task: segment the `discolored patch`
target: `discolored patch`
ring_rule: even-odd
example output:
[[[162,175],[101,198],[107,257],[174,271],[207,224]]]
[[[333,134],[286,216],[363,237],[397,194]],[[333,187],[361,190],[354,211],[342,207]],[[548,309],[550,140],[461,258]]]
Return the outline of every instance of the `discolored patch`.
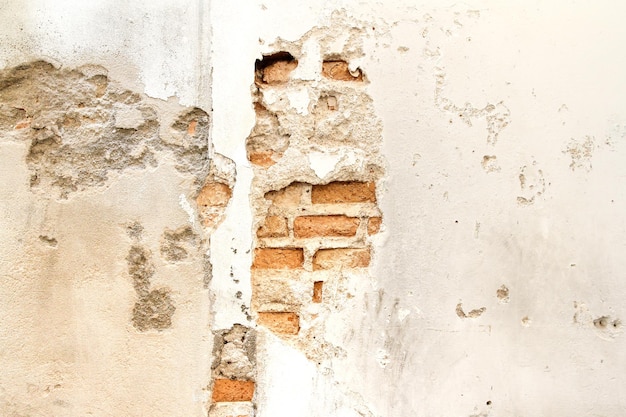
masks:
[[[163,233],[161,240],[160,251],[162,257],[169,262],[177,262],[186,259],[189,254],[189,250],[198,245],[199,239],[190,226],[184,226],[174,230],[166,229]]]
[[[163,330],[172,326],[172,317],[176,309],[174,305],[168,289],[162,288],[151,291],[136,302],[134,307],[132,320],[134,327],[141,331],[154,330]]]
[[[467,313],[464,312],[462,305],[463,304],[459,302],[457,305],[455,310],[458,317],[463,319],[470,318],[474,319],[479,317],[486,311],[486,307],[482,307],[477,309],[473,309]]]
[[[133,308],[132,319],[133,326],[139,331],[156,330],[162,330],[171,327],[173,315],[176,309],[168,288],[151,289],[151,278],[156,274],[156,269],[152,261],[152,254],[150,250],[138,244],[134,244],[130,249],[126,258],[128,267],[128,271],[133,281],[133,286],[137,294],[138,298]],[[127,227],[127,232],[133,236],[135,232],[143,230],[143,226],[136,222]],[[184,228],[178,233],[174,232],[174,236],[187,236]]]
[[[155,269],[153,264],[150,259],[151,257],[151,252],[147,249],[138,245],[132,246],[126,259],[128,264],[128,271],[133,280],[133,285],[136,292],[141,296],[147,295],[150,284],[150,278],[155,274]]]
[[[167,159],[176,161],[176,170],[193,175],[198,187],[208,172],[208,134],[210,126],[209,114],[198,108],[183,110],[169,130],[163,129],[156,109],[141,95],[122,88],[108,79],[105,68],[77,69],[58,69],[46,62],[38,61],[0,71],[0,131],[29,143],[26,159],[30,174],[30,189],[65,200],[72,194],[104,185],[118,174],[131,169],[142,169],[159,166],[160,161]]]

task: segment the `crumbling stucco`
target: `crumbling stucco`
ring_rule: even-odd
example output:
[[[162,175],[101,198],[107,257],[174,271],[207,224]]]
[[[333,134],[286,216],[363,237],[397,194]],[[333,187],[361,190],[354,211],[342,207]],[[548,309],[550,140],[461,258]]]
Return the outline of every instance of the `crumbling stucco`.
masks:
[[[379,2],[312,0],[305,3],[279,0],[212,2],[84,2],[34,0],[30,2],[5,1],[0,9],[0,252],[0,414],[10,416],[149,416],[273,417],[437,415],[448,416],[556,416],[621,415],[626,403],[619,381],[624,371],[623,297],[625,192],[623,186],[626,127],[623,46],[625,5],[590,1],[537,3],[408,1]]]
[[[211,279],[208,240],[228,205],[235,180],[234,164],[223,155],[209,155],[210,117],[204,110],[154,100],[124,88],[108,78],[106,68],[90,65],[68,70],[40,60],[0,71],[0,146],[7,158],[5,163],[21,176],[2,191],[12,193],[14,204],[29,214],[25,219],[16,211],[8,217],[7,231],[21,230],[22,255],[4,255],[3,262],[24,267],[5,269],[2,274],[24,283],[11,291],[37,293],[36,300],[12,306],[14,315],[47,321],[51,327],[44,341],[36,342],[15,356],[13,367],[8,367],[1,383],[5,393],[6,381],[20,374],[34,387],[39,379],[56,388],[53,394],[33,401],[32,390],[16,386],[0,399],[1,414],[28,415],[35,409],[51,415],[101,415],[97,410],[104,407],[110,415],[144,415],[145,405],[128,403],[118,400],[142,387],[163,379],[162,386],[148,394],[170,399],[160,410],[167,415],[196,413],[206,409],[202,402],[177,401],[176,382],[163,380],[165,369],[195,362],[194,366],[180,371],[180,380],[208,404],[211,375],[190,371],[204,361],[212,346],[209,324],[211,299],[206,289]],[[220,182],[228,191],[217,200],[204,197],[207,185]],[[102,394],[101,384],[111,385],[109,397],[80,404],[80,399]],[[28,361],[38,364],[40,372],[19,365]],[[114,380],[121,371],[130,375],[124,382]],[[78,347],[68,341],[83,340]],[[94,375],[83,384],[87,374]]]
[[[252,328],[235,323],[230,329],[214,331],[215,338],[213,352],[212,377],[212,403],[209,408],[208,417],[224,417],[228,415],[253,415],[255,407],[253,403],[256,377],[256,331]]]
[[[105,68],[89,66],[74,70],[58,69],[51,64],[41,61],[5,70],[0,76],[0,98],[3,110],[2,125],[12,138],[31,142],[27,159],[31,175],[31,188],[45,194],[51,189],[57,197],[66,198],[72,193],[86,190],[91,187],[101,186],[127,169],[155,168],[163,157],[173,159],[178,170],[195,175],[197,184],[202,182],[208,170],[208,115],[200,109],[185,110],[169,127],[161,126],[156,109],[138,94],[123,89],[109,82]]]
[[[256,62],[256,82],[253,94],[256,123],[247,141],[248,158],[255,168],[250,198],[255,212],[254,233],[256,239],[252,269],[252,309],[256,312],[259,324],[300,349],[317,364],[344,355],[341,348],[327,341],[323,323],[337,306],[337,300],[321,292],[347,285],[343,282],[366,274],[370,259],[370,232],[378,231],[381,214],[376,205],[376,185],[384,171],[379,149],[381,141],[380,126],[374,113],[372,101],[366,92],[367,76],[363,68],[352,68],[349,61],[362,55],[358,46],[363,34],[354,29],[340,50],[333,44],[333,33],[343,31],[341,22],[335,26],[310,31],[296,42],[280,41],[273,45],[274,51]],[[345,270],[363,270],[352,277]]]
[[[250,380],[254,381],[255,377],[256,353],[256,339],[255,330],[236,323],[231,329],[218,331],[214,332],[215,336],[215,340],[213,354],[214,358],[213,367],[212,365],[214,379],[231,379]]]

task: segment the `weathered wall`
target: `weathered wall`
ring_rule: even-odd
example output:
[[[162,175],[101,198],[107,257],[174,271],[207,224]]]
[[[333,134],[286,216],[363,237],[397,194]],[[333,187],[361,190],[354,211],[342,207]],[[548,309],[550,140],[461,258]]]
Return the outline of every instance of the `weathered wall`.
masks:
[[[222,163],[209,165],[210,114],[194,105],[210,111],[208,48],[210,39],[203,15],[206,7],[196,2],[87,2],[1,2],[0,7],[0,159],[0,207],[0,301],[0,416],[79,416],[204,415],[210,393],[213,338],[211,334],[209,237],[215,215],[224,211],[224,205],[209,197],[216,183],[230,189],[228,160],[217,158]],[[181,21],[175,25],[167,24],[172,15]]]
[[[626,404],[620,382],[626,369],[623,307],[626,189],[622,183],[626,168],[625,55],[620,44],[626,37],[621,3],[534,2],[516,6],[488,1],[462,3],[322,1],[140,2],[99,1],[80,4],[40,1],[0,3],[0,111],[1,205],[0,405],[3,415],[108,416],[401,416],[565,416],[620,415]]]

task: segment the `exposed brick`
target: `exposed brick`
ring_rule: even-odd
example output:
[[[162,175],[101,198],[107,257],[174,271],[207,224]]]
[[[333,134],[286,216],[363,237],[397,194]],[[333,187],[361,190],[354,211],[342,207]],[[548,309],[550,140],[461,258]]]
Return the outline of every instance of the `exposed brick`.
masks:
[[[362,81],[363,79],[362,73],[360,69],[357,69],[356,76],[352,75],[349,70],[349,65],[346,61],[334,60],[332,61],[324,61],[322,65],[322,75],[327,78],[335,80],[344,81]]]
[[[367,229],[368,235],[370,235],[375,234],[379,232],[382,221],[382,217],[373,217],[368,220],[368,224]]]
[[[296,269],[302,267],[304,260],[303,248],[258,248],[254,250],[254,260],[251,268],[262,269]]]
[[[255,82],[258,84],[274,85],[289,82],[290,74],[298,65],[298,61],[288,52],[283,51],[270,55],[264,56],[262,60],[257,60],[255,67]]]
[[[276,191],[271,191],[265,194],[265,199],[271,200],[275,206],[287,208],[291,208],[296,207],[301,204],[302,197],[307,184],[295,182],[280,190]]]
[[[255,112],[259,113],[263,113],[267,112],[267,108],[261,103],[257,101],[255,102],[254,103],[254,108]]]
[[[322,303],[323,287],[324,282],[322,281],[316,281],[315,283],[314,281],[313,292],[312,301],[315,303]]]
[[[212,396],[213,402],[230,402],[251,401],[254,395],[255,383],[252,381],[239,380],[223,379],[218,379],[214,381]]]
[[[232,193],[230,187],[226,184],[218,182],[210,182],[205,184],[199,193],[196,199],[197,205],[201,207],[208,207],[212,206],[223,207],[227,205],[231,197]]]
[[[251,152],[249,155],[249,159],[251,163],[267,168],[275,164],[276,162],[272,157],[274,154],[274,152],[268,151],[262,152]]]
[[[263,72],[262,81],[267,84],[278,84],[288,82],[290,77],[290,73],[298,66],[298,62],[294,60],[295,61],[279,61],[265,68]]]
[[[294,235],[298,238],[304,238],[320,236],[332,237],[333,236],[339,236],[346,237],[355,235],[360,221],[358,218],[344,216],[342,215],[331,215],[329,216],[303,216],[297,217],[294,221]]]
[[[189,124],[187,129],[187,133],[192,136],[195,134],[197,125],[198,124],[197,120],[191,120]]]
[[[266,327],[276,333],[285,334],[297,334],[300,328],[299,321],[299,317],[296,313],[290,312],[258,312],[258,323],[263,326]]]
[[[311,199],[313,204],[351,203],[376,202],[376,197],[375,184],[372,182],[332,182],[325,185],[314,185],[312,188]]]
[[[358,268],[367,267],[370,262],[370,252],[368,248],[339,248],[335,249],[321,249],[316,252],[313,258],[313,270],[321,270],[339,268]]]
[[[31,122],[30,118],[19,122],[15,125],[15,129],[17,130],[26,128],[30,126]]]
[[[267,216],[264,222],[257,231],[257,237],[263,238],[280,237],[286,237],[289,233],[287,223],[287,219],[283,217],[279,216]]]

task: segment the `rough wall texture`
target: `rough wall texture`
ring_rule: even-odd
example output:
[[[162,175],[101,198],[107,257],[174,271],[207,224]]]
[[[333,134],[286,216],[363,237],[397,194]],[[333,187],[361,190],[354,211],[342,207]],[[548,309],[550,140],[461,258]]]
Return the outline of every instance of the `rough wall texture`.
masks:
[[[623,325],[625,221],[625,113],[624,6],[620,3],[566,2],[510,4],[486,0],[446,6],[440,2],[400,0],[381,2],[311,0],[305,4],[281,0],[213,2],[181,1],[0,1],[0,391],[0,416],[313,416],[619,416],[626,405],[620,382],[625,370]]]
[[[379,151],[381,142],[380,125],[375,115],[371,99],[366,92],[367,79],[361,68],[350,68],[348,60],[361,56],[361,31],[353,29],[345,42],[350,48],[336,44],[342,24],[309,31],[296,42],[279,42],[274,46],[279,50],[265,55],[255,63],[254,107],[257,115],[256,123],[247,141],[247,155],[255,170],[250,197],[254,210],[256,236],[251,267],[253,291],[251,305],[259,324],[301,351],[318,366],[346,354],[342,347],[331,343],[326,336],[325,323],[335,310],[341,309],[341,299],[352,296],[347,290],[350,280],[365,279],[371,256],[370,238],[380,222],[381,214],[377,206],[376,183],[384,172]]]
[[[103,67],[87,66],[74,70],[60,69],[41,61],[0,71],[0,130],[5,178],[2,190],[5,210],[3,219],[4,241],[14,243],[3,247],[3,352],[2,397],[0,404],[3,415],[94,415],[104,407],[106,415],[143,415],[146,407],[130,399],[134,395],[146,397],[136,387],[152,383],[151,398],[160,400],[159,411],[164,415],[201,412],[203,404],[173,399],[181,394],[171,387],[183,382],[196,396],[210,386],[210,376],[191,372],[211,348],[205,337],[209,323],[207,286],[212,274],[206,257],[209,233],[216,227],[229,200],[234,177],[219,167],[229,167],[228,161],[217,156],[211,164],[208,153],[210,116],[200,109],[171,105],[168,113],[143,95],[126,90],[110,80]],[[182,364],[194,365],[179,373],[179,381],[163,376]],[[126,384],[115,375],[130,374]],[[219,198],[211,191],[218,186]],[[21,378],[22,383],[10,383]]]
[[[605,69],[623,68],[623,56],[610,50],[626,35],[614,15],[620,5],[601,7],[589,2],[514,7],[487,2],[448,6],[397,1],[375,4],[310,5],[312,13],[276,0],[246,15],[260,23],[245,34],[229,30],[226,21],[215,24],[227,32],[215,38],[215,75],[233,77],[233,65],[221,64],[230,49],[246,50],[268,66],[257,64],[254,94],[282,109],[278,112],[255,99],[255,122],[246,152],[253,169],[252,307],[260,324],[257,353],[257,415],[302,415],[381,416],[406,415],[558,415],[619,414],[626,401],[620,390],[606,381],[619,379],[625,365],[619,353],[624,346],[621,301],[626,289],[619,277],[625,266],[616,249],[623,246],[623,190],[618,179],[623,173],[624,114],[619,103],[626,86],[618,77],[606,78]],[[364,213],[324,204],[323,213],[306,190],[315,186],[347,181],[376,184],[376,212]],[[350,148],[374,150],[380,134],[385,161],[371,178],[333,176],[342,169],[332,154],[344,139],[359,138]],[[244,106],[246,89],[224,91],[215,84],[216,131],[223,128],[234,97]],[[283,93],[301,84],[304,79],[319,88],[330,82],[363,90],[365,96],[312,91]],[[372,116],[364,123],[341,123],[338,118],[346,108],[372,100]],[[370,240],[370,256],[323,257],[319,249],[333,241],[337,246],[327,249],[363,249]],[[324,77],[334,72],[326,61],[345,61],[353,71],[347,81]],[[368,268],[315,269],[315,265],[335,265],[338,259],[371,264]],[[324,354],[316,356],[315,344],[298,344],[310,334],[322,340]],[[306,314],[331,307],[318,328]],[[304,145],[311,160],[299,160],[288,149]],[[298,188],[305,189],[290,207],[278,206]],[[326,33],[333,43],[307,42],[313,34]],[[295,129],[290,126],[284,109],[300,118]],[[238,78],[251,78],[242,58]],[[382,134],[370,129],[374,120],[382,121]],[[313,277],[319,271],[331,274],[329,279]],[[307,141],[299,142],[297,131],[306,133]],[[361,247],[346,245],[363,238]],[[228,11],[215,5],[218,16]],[[379,233],[365,234],[368,225]],[[258,41],[258,50],[245,45]],[[317,177],[304,177],[311,168]],[[251,123],[247,114],[238,120]]]

